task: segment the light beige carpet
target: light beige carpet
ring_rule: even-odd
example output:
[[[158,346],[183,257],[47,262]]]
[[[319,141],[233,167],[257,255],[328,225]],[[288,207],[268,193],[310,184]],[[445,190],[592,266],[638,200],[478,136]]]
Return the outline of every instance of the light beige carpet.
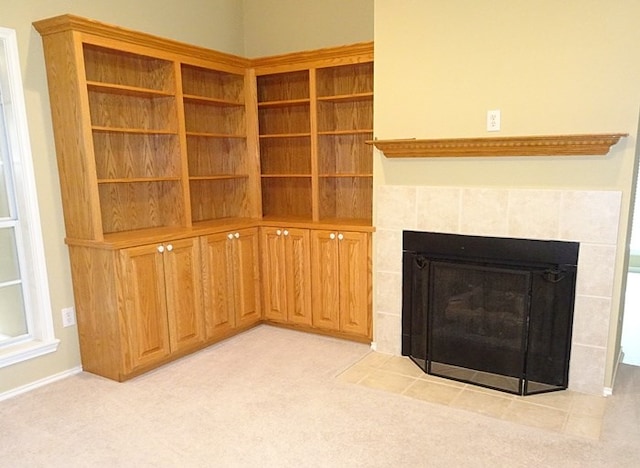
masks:
[[[434,467],[445,466],[486,467],[560,466],[565,467],[636,467],[640,465],[640,369],[622,365],[613,397],[609,398],[599,441],[549,431],[347,382],[337,377],[370,352],[365,345],[265,326],[260,327],[123,384],[83,373],[0,403],[0,467]]]

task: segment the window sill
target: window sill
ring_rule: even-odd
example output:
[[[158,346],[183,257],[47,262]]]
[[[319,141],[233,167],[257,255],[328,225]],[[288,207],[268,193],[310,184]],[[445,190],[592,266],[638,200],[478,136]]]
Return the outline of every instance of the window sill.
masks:
[[[23,361],[47,354],[51,353],[56,351],[60,342],[59,338],[45,341],[33,340],[9,346],[5,349],[0,349],[0,368],[6,367]]]

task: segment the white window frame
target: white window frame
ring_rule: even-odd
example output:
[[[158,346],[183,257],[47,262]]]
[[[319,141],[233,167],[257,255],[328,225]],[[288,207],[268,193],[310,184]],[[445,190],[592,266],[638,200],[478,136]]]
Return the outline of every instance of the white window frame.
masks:
[[[16,236],[19,250],[20,268],[28,329],[27,334],[0,346],[0,368],[8,366],[39,356],[56,351],[60,340],[55,338],[43,242],[35,180],[18,52],[16,33],[13,29],[0,27],[0,47],[3,51],[7,67],[4,71],[8,89],[3,88],[4,99],[8,102],[9,111],[7,126],[8,144],[11,162],[12,179],[18,217]]]

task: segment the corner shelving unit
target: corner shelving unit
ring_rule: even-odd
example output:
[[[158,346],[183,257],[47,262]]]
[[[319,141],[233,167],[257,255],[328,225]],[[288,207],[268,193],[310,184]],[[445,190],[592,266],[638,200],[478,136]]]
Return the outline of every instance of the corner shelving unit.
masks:
[[[365,143],[373,137],[373,57],[371,44],[361,44],[327,50],[317,56],[292,54],[256,61],[262,189],[263,215],[266,220],[294,220],[299,222],[364,226],[372,226],[372,148]]]

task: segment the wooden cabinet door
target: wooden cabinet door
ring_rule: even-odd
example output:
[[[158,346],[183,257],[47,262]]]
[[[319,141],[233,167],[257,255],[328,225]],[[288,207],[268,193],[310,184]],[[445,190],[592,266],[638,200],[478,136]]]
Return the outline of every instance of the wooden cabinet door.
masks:
[[[198,346],[204,339],[204,320],[202,301],[202,279],[200,249],[198,237],[173,241],[164,245],[164,266],[167,304],[171,350],[175,351]]]
[[[339,232],[338,237],[338,253],[340,270],[339,275],[340,290],[339,294],[340,312],[340,331],[367,336],[370,330],[370,314],[369,307],[371,290],[370,285],[368,233],[355,232]]]
[[[259,253],[259,240],[257,227],[234,232],[231,241],[233,255],[232,259],[234,302],[236,326],[241,328],[261,320],[260,278]]]
[[[312,291],[312,309],[313,325],[320,328],[335,330],[339,330],[339,309],[340,305],[339,294],[340,283],[339,272],[339,258],[336,232],[321,230],[311,230],[311,265],[313,286]]]
[[[285,245],[281,228],[264,227],[261,231],[261,250],[263,270],[262,281],[265,319],[283,322],[287,322],[287,294],[285,270]]]
[[[217,233],[201,238],[201,245],[203,264],[203,288],[205,323],[205,335],[207,339],[217,338],[226,336],[235,326],[233,280],[232,261],[232,252],[227,233]]]
[[[129,373],[141,367],[161,360],[170,354],[169,331],[166,304],[163,255],[158,249],[158,245],[147,245],[120,250],[120,258],[123,275],[122,279],[124,298],[121,321],[125,347],[123,351],[125,373]]]
[[[311,289],[311,267],[310,262],[309,231],[305,229],[284,229],[284,254],[287,314],[288,321],[295,324],[312,325]]]
[[[262,229],[261,242],[261,252],[263,263],[263,269],[262,282],[265,312],[265,317],[270,320],[288,323],[311,325],[312,321],[311,308],[311,277],[309,235],[309,231],[305,229],[275,228],[267,227]]]

